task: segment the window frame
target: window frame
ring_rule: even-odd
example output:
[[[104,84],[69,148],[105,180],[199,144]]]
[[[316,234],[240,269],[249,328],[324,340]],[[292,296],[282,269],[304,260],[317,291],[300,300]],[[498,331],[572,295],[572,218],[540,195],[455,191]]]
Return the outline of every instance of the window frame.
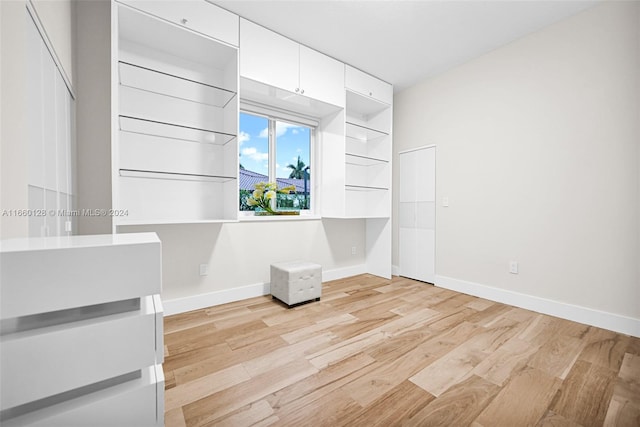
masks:
[[[255,216],[253,211],[243,211],[238,208],[238,219],[281,220],[315,219],[317,210],[316,205],[317,199],[316,195],[317,189],[316,181],[319,174],[315,165],[316,161],[316,139],[319,123],[313,118],[295,114],[287,111],[272,108],[252,103],[240,102],[239,114],[244,113],[264,118],[268,120],[268,182],[276,182],[277,147],[276,128],[276,122],[280,121],[309,128],[309,167],[310,171],[309,176],[309,180],[311,184],[309,197],[310,209],[300,209],[300,215],[264,216]],[[240,148],[238,151],[238,175],[240,172]],[[238,186],[238,197],[241,192]]]

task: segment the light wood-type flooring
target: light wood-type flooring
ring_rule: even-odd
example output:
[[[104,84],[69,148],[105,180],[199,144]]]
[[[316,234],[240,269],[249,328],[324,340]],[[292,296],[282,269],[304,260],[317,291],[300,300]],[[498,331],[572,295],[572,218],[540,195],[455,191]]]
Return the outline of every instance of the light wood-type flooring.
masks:
[[[290,309],[267,296],[204,309],[165,318],[165,419],[167,427],[182,426],[432,426],[515,427],[524,426],[640,426],[640,339],[439,288],[424,283],[396,277],[391,281],[367,275],[323,283],[322,300]]]

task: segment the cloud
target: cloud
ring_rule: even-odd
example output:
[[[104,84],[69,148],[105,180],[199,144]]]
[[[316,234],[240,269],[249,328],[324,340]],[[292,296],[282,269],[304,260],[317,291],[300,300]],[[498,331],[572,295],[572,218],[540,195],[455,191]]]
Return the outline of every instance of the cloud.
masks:
[[[238,137],[239,143],[239,145],[241,145],[245,142],[250,140],[250,136],[247,132],[241,131]]]
[[[268,158],[268,153],[264,153],[260,152],[254,147],[246,147],[241,150],[241,155],[244,156],[251,158],[252,160],[259,161],[267,160]]]
[[[286,130],[292,129],[292,133],[297,134],[301,128],[300,126],[284,122],[276,121],[276,138],[284,135],[288,131]],[[268,128],[265,128],[260,132],[259,137],[264,138],[268,138]]]

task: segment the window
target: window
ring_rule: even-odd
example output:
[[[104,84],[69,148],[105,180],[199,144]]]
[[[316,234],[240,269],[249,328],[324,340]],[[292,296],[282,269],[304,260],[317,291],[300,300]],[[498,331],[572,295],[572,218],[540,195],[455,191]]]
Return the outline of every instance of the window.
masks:
[[[241,112],[239,123],[239,169],[240,184],[239,211],[252,211],[256,208],[247,204],[247,198],[253,193],[255,184],[262,182],[276,182],[278,188],[291,187],[291,191],[287,194],[278,192],[271,208],[284,209],[298,209],[308,212],[312,207],[312,154],[312,146],[314,127],[279,118],[251,113]]]

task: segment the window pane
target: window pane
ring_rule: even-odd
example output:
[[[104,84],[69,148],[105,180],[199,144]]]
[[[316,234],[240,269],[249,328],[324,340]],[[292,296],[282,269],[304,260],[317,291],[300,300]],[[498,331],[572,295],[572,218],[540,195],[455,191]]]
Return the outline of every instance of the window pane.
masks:
[[[238,138],[240,158],[239,161],[240,166],[239,176],[240,180],[239,187],[240,188],[239,207],[240,211],[250,211],[256,209],[252,206],[248,206],[246,201],[247,197],[251,195],[254,189],[254,184],[269,181],[269,122],[267,118],[240,112],[239,121],[239,134]]]
[[[310,176],[311,166],[310,162],[311,144],[311,129],[308,127],[276,120],[276,175],[278,188],[292,186],[296,189],[289,194],[278,194],[277,207],[284,209],[290,208],[303,209],[310,209],[310,193],[311,185]]]

